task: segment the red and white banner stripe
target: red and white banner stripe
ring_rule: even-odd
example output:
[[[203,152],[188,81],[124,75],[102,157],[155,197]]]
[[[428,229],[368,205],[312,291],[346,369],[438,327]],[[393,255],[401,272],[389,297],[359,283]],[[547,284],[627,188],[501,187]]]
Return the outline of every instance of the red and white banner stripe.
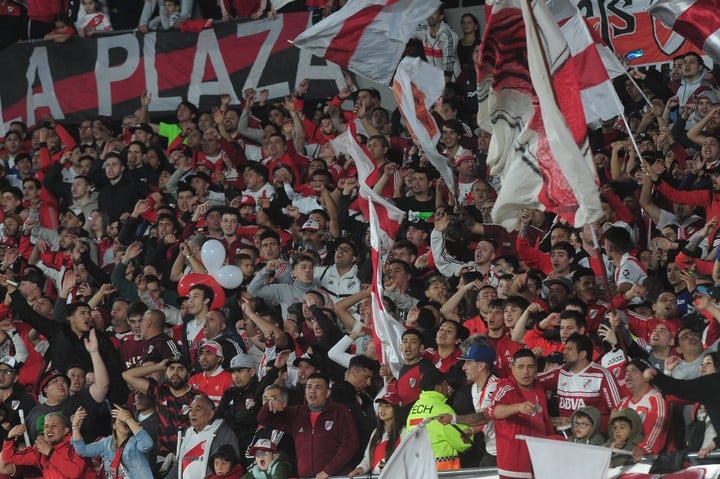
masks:
[[[441,4],[436,0],[352,0],[338,11],[300,34],[293,42],[296,47],[305,49],[316,55],[375,81],[385,84],[389,84],[408,40],[413,36],[418,25],[426,20]]]
[[[480,109],[478,115],[488,115],[493,133],[488,155],[492,173],[501,177],[502,185],[493,210],[493,219],[509,230],[516,227],[520,211],[524,208],[537,208],[553,212],[578,227],[595,221],[601,217],[597,177],[590,152],[577,72],[567,43],[544,1],[508,0],[494,4],[481,47],[478,84],[491,87],[479,90]]]
[[[716,0],[658,0],[648,11],[669,28],[681,35],[702,50],[716,62],[720,61],[720,1]]]

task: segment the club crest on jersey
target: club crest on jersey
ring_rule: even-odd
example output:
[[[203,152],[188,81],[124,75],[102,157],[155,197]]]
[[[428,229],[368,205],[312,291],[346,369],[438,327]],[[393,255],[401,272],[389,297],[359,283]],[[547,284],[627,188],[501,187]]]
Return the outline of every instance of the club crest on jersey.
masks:
[[[255,406],[255,402],[253,398],[247,398],[245,402],[245,407],[246,409],[250,409]]]
[[[326,431],[330,431],[332,429],[334,422],[335,421],[329,420],[327,421],[326,421],[324,426]]]
[[[18,400],[14,400],[11,402],[11,406],[12,410],[16,410],[18,409],[20,405],[20,401]]]
[[[413,388],[416,386],[416,378],[410,378],[409,381],[410,386]]]
[[[592,380],[590,379],[588,379],[583,382],[583,389],[588,389],[592,383]]]
[[[182,406],[181,411],[182,414],[185,415],[189,414],[190,408],[190,406],[186,404]]]

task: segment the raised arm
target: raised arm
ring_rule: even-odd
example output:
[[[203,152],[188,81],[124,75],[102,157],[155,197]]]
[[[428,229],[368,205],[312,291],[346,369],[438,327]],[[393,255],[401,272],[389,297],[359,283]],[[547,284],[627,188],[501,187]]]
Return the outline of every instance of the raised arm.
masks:
[[[91,329],[87,338],[84,339],[85,348],[90,355],[95,377],[95,382],[89,388],[90,394],[97,403],[102,403],[105,399],[109,390],[110,384],[110,380],[108,371],[104,361],[99,352],[97,333],[95,329]]]

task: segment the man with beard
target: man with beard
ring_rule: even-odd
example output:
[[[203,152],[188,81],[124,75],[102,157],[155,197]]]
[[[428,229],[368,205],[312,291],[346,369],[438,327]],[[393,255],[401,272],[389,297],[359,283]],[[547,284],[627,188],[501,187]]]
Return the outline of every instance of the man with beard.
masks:
[[[102,413],[103,404],[110,386],[110,378],[102,358],[99,353],[98,336],[95,330],[91,330],[85,342],[84,346],[91,358],[95,381],[90,387],[82,390],[77,395],[70,395],[70,380],[65,374],[58,370],[54,370],[45,374],[38,387],[39,391],[47,400],[44,404],[40,404],[31,409],[26,419],[27,431],[32,442],[36,437],[43,434],[44,418],[50,413],[61,413],[67,417],[72,415],[81,406],[87,411],[89,416],[95,418],[95,421],[88,421],[82,426],[81,433],[86,441],[94,439],[97,435],[107,433],[98,426],[106,422],[97,420]]]
[[[218,309],[213,309],[208,312],[203,328],[206,341],[212,340],[220,345],[223,359],[221,364],[224,369],[229,370],[232,359],[239,354],[246,353],[243,340],[235,330],[228,328],[228,320],[224,313]],[[197,371],[197,365],[193,368]]]
[[[216,341],[206,340],[198,350],[198,362],[202,371],[190,377],[188,384],[195,390],[207,395],[213,402],[216,407],[219,403],[223,393],[232,386],[232,375],[227,371],[222,368],[222,363],[224,354],[221,346]]]
[[[2,448],[2,459],[5,464],[35,466],[40,468],[44,477],[60,478],[95,478],[95,473],[90,460],[77,455],[70,441],[70,423],[66,416],[59,412],[52,412],[44,417],[44,431],[43,436],[37,438],[34,446],[29,446],[15,452],[15,440],[23,436],[27,426],[21,424],[14,427],[10,430]]]
[[[331,300],[335,302],[343,298],[359,292],[361,283],[357,276],[359,254],[357,246],[351,240],[344,240],[339,242],[334,255],[334,264],[327,266],[319,266],[314,269],[314,282],[327,290]]]
[[[30,410],[36,405],[36,401],[34,397],[27,393],[17,382],[18,375],[17,364],[13,357],[3,357],[0,361],[0,403],[7,409],[9,416],[4,419],[12,425],[20,424],[19,413],[21,410],[26,418],[29,414]]]
[[[189,367],[185,358],[180,355],[155,364],[129,369],[122,374],[123,378],[132,389],[145,395],[154,401],[159,420],[158,429],[158,458],[164,458],[161,472],[166,473],[172,465],[177,446],[177,431],[189,426],[188,411],[191,403],[196,394],[188,384]],[[164,371],[164,381],[161,383],[149,376]]]
[[[538,381],[548,390],[555,390],[558,396],[560,417],[553,419],[556,426],[569,426],[572,414],[581,407],[591,406],[597,408],[602,416],[598,431],[603,432],[607,430],[611,410],[617,409],[620,400],[620,396],[617,383],[611,373],[606,369],[592,362],[593,352],[593,344],[587,336],[575,332],[565,341],[563,353],[565,364],[560,368],[545,372],[538,375]]]

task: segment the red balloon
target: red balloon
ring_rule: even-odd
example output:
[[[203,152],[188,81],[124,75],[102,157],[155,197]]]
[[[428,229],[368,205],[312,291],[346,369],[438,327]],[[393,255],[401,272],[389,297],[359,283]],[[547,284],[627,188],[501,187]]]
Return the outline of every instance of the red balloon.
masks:
[[[190,288],[196,284],[206,284],[208,275],[204,274],[196,273],[188,273],[183,276],[178,283],[177,291],[180,296],[186,296],[189,294]]]
[[[214,298],[210,306],[211,309],[220,309],[224,306],[226,299],[225,293],[223,289],[212,276],[208,275],[204,275],[209,278],[205,284],[212,288],[214,294]]]
[[[214,294],[214,298],[210,306],[211,309],[219,309],[223,307],[226,299],[225,293],[223,289],[212,276],[208,274],[193,273],[189,273],[184,275],[178,283],[177,289],[179,296],[185,296],[189,295],[190,289],[197,284],[202,284],[211,288]]]

